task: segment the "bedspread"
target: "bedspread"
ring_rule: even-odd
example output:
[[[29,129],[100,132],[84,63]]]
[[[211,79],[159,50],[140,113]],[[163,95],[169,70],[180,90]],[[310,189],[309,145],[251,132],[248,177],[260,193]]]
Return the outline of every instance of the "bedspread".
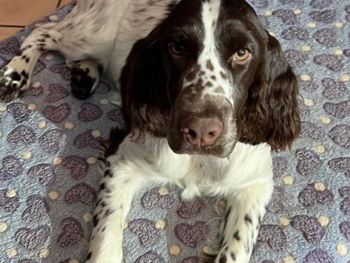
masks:
[[[300,85],[299,105],[302,119],[302,133],[290,151],[275,153],[273,158],[275,186],[273,196],[262,224],[251,262],[258,263],[350,263],[350,16],[350,3],[342,0],[250,0],[266,28],[279,39],[288,59],[298,76]],[[98,182],[101,176],[97,170],[98,142],[99,138],[107,138],[112,127],[123,127],[123,119],[119,108],[108,101],[114,85],[104,78],[97,91],[88,99],[83,101],[72,98],[69,88],[70,70],[65,63],[64,58],[57,53],[52,52],[44,54],[35,68],[31,87],[19,98],[7,104],[0,102],[0,263],[18,262],[23,263],[47,262],[70,263],[83,262],[87,254],[89,237],[92,226],[92,214],[97,195]],[[132,263],[195,263],[200,250],[208,251],[221,219],[221,205],[217,200],[203,198],[181,203],[178,188],[155,185],[142,191],[134,200],[124,233],[125,238],[124,245],[125,261]],[[0,68],[18,51],[22,38],[29,33],[33,24],[12,37],[0,42]],[[71,8],[74,2],[37,22],[61,20]]]

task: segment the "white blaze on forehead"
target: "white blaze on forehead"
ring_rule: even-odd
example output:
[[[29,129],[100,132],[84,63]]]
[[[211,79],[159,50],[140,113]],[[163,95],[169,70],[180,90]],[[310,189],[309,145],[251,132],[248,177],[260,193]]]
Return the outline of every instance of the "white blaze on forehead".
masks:
[[[220,56],[216,46],[217,40],[215,36],[215,31],[217,27],[217,23],[220,13],[221,0],[210,0],[212,1],[203,2],[202,7],[202,22],[204,29],[203,48],[202,52],[199,57],[198,62],[201,69],[206,73],[201,77],[203,80],[203,84],[209,81],[214,85],[211,87],[206,86],[205,90],[203,95],[208,94],[212,94],[220,87],[224,90],[224,94],[232,104],[232,91],[231,84],[228,78],[224,78],[222,75],[223,72],[226,76],[229,76],[226,71],[220,63]],[[212,66],[212,70],[208,66],[208,60]],[[211,77],[215,75],[215,80]]]
[[[202,21],[204,28],[204,46],[203,53],[210,53],[215,51],[215,34],[216,24],[219,16],[220,6],[220,0],[211,0],[213,1],[203,2],[202,7]]]

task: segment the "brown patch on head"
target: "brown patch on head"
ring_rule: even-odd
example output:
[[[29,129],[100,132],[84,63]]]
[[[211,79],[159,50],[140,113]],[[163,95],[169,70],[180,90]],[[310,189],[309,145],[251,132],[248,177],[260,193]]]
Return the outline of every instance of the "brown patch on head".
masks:
[[[215,75],[212,75],[211,78],[212,80],[216,80],[217,79]]]
[[[225,73],[222,71],[220,71],[220,74],[223,79],[227,79],[227,77],[226,73]]]
[[[216,25],[216,20],[212,22],[212,27],[214,28]]]
[[[187,81],[193,81],[195,79],[200,68],[200,67],[198,64],[196,65],[192,68],[191,68],[189,72],[186,76],[187,77],[185,77]]]
[[[210,59],[208,59],[206,63],[206,67],[210,70],[213,71],[214,69],[214,67]]]
[[[209,81],[208,80],[205,84],[206,87],[212,87],[213,85],[213,83]]]
[[[221,87],[217,87],[214,92],[217,93],[225,94],[224,93],[224,89]]]
[[[183,94],[182,92],[181,96],[180,105],[179,103],[178,107],[186,107],[184,108],[192,107],[193,102],[199,99],[205,87],[205,85],[203,85],[203,81],[202,79],[198,79],[195,83],[191,84],[190,84],[183,89]]]
[[[199,73],[200,76],[204,75],[205,73],[202,69]]]

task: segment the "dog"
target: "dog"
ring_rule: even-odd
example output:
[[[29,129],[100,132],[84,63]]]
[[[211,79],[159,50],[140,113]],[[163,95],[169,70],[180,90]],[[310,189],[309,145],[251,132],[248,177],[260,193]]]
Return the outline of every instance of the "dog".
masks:
[[[121,88],[122,108],[126,122],[126,130],[113,130],[106,154],[105,168],[93,221],[94,226],[86,263],[121,263],[123,259],[122,243],[124,223],[135,193],[150,184],[175,184],[183,188],[181,199],[188,200],[201,195],[223,197],[226,201],[224,219],[220,229],[220,246],[216,254],[203,256],[203,262],[228,263],[248,263],[256,240],[260,224],[273,191],[272,159],[271,152],[288,149],[301,130],[297,103],[298,89],[297,79],[286,59],[278,41],[264,29],[252,7],[242,0],[80,0],[62,22],[41,24],[22,42],[20,51],[0,72],[0,100],[9,101],[28,88],[33,67],[42,53],[51,50],[58,50],[65,56],[72,67],[72,95],[85,100],[96,89],[102,70]]]

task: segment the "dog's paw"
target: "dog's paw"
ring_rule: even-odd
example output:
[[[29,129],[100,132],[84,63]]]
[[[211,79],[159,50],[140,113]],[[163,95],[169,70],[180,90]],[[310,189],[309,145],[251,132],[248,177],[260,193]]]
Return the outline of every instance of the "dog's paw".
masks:
[[[196,198],[197,197],[201,196],[201,194],[199,190],[196,186],[188,186],[182,191],[181,196],[181,200],[184,201],[190,201]]]
[[[7,66],[0,70],[0,101],[8,102],[16,98],[21,90],[26,88],[28,82],[29,76],[29,75],[25,70],[21,70],[15,69],[9,66]]]
[[[71,91],[73,95],[77,98],[81,99],[85,99],[89,97],[94,91],[98,87],[100,73],[99,70],[98,65],[96,62],[88,60],[79,61],[75,62],[72,68],[71,77]]]
[[[238,262],[236,261],[237,259],[235,253],[231,252],[224,250],[226,251],[223,251],[217,255],[215,256],[207,254],[206,257],[207,257],[206,260],[210,260],[212,259],[214,261],[203,261],[206,262],[219,263],[223,262],[230,263],[234,263]],[[244,262],[246,261],[241,261]],[[240,260],[239,262],[241,262]]]

